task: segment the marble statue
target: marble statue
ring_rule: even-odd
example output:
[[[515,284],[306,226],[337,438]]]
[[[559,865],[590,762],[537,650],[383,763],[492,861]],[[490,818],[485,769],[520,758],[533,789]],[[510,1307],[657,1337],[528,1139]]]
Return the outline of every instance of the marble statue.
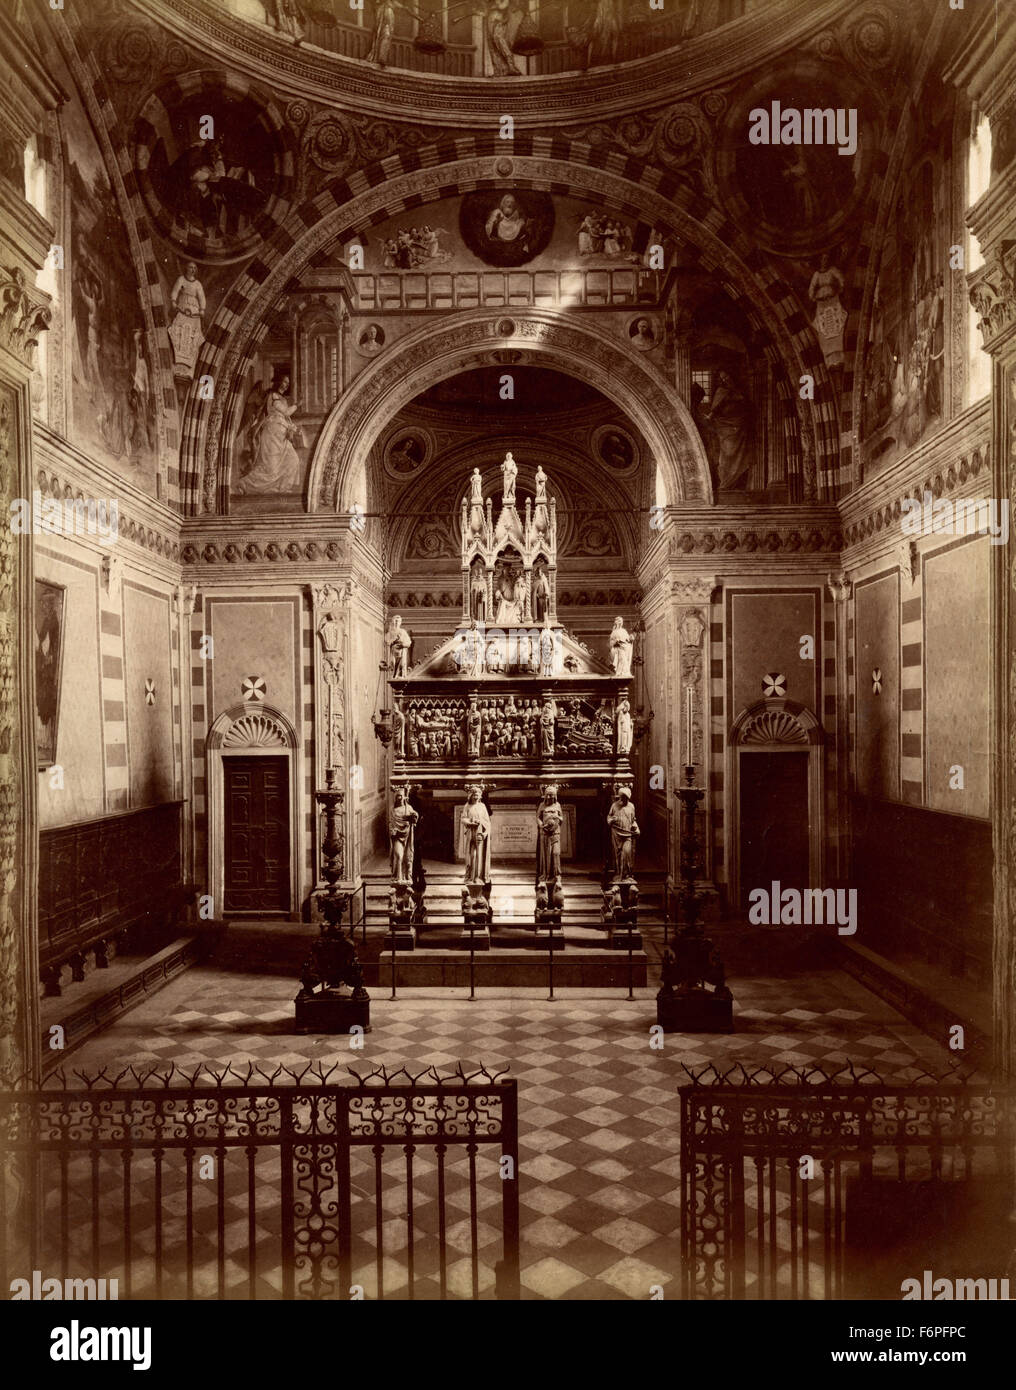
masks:
[[[631,677],[634,640],[624,627],[623,618],[619,615],[615,619],[609,640],[611,661],[615,675],[621,677]]]
[[[467,803],[462,813],[461,824],[466,864],[464,881],[468,883],[486,883],[490,881],[491,833],[489,814],[481,799],[480,789],[474,786],[469,789]]]
[[[393,615],[387,637],[387,647],[392,678],[405,677],[408,673],[408,665],[409,651],[412,644],[412,637],[408,629],[402,628],[401,615]]]
[[[475,534],[482,534],[484,527],[484,502],[482,490],[482,480],[479,468],[474,466],[470,481],[469,516],[469,530]]]
[[[537,812],[538,834],[536,873],[536,885],[543,883],[553,886],[561,877],[561,829],[563,821],[563,811],[558,800],[556,785],[551,784],[546,787]]]
[[[619,755],[630,753],[633,743],[633,733],[634,729],[630,703],[627,698],[622,698],[617,705],[616,723],[617,727],[616,750]]]
[[[535,494],[533,518],[533,526],[536,533],[542,535],[548,535],[550,528],[550,519],[547,504],[547,476],[542,467],[538,465],[535,476]]]
[[[533,584],[532,607],[534,621],[541,623],[549,621],[550,603],[550,586],[545,569],[541,568],[536,570]]]
[[[503,478],[503,506],[516,506],[515,488],[518,469],[511,452],[508,452],[500,468]]]
[[[420,815],[409,805],[408,790],[401,786],[394,793],[395,801],[389,822],[391,875],[393,884],[412,883],[415,847],[415,827]]]
[[[393,745],[396,756],[404,757],[406,750],[405,745],[406,719],[400,704],[396,701],[393,711]]]
[[[472,701],[466,718],[467,732],[467,753],[470,758],[479,757],[482,726],[482,717],[475,701]]]
[[[542,708],[540,718],[541,752],[543,756],[552,756],[554,752],[554,743],[556,708],[553,700],[547,699]]]
[[[631,795],[629,787],[618,787],[607,817],[607,822],[611,836],[613,865],[613,877],[615,881],[634,878],[634,861],[635,841],[640,833],[635,816],[635,811],[630,799]]]
[[[482,571],[477,570],[472,577],[470,585],[470,615],[473,620],[480,622],[486,620],[487,592],[486,579]]]

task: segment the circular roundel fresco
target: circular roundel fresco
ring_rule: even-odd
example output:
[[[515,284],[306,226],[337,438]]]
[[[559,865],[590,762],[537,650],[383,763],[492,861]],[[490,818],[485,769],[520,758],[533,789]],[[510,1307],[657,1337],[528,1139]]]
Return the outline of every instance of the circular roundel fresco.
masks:
[[[504,268],[521,266],[540,254],[549,243],[554,227],[554,205],[549,193],[502,188],[470,192],[463,197],[460,209],[460,232],[467,247],[486,264]]]
[[[626,473],[634,469],[639,462],[639,451],[635,442],[627,432],[614,424],[610,423],[598,427],[593,433],[591,441],[594,457],[613,472]]]
[[[731,213],[753,240],[776,254],[796,256],[828,247],[840,237],[862,198],[878,142],[878,130],[868,102],[845,81],[832,81],[827,70],[799,65],[756,85],[731,106],[716,159],[722,198]]]
[[[135,175],[147,209],[161,232],[187,255],[211,262],[234,259],[250,252],[273,228],[281,206],[291,196],[292,160],[281,122],[257,92],[237,79],[223,84],[221,75],[190,74],[166,84],[148,100],[135,125],[133,148]]]

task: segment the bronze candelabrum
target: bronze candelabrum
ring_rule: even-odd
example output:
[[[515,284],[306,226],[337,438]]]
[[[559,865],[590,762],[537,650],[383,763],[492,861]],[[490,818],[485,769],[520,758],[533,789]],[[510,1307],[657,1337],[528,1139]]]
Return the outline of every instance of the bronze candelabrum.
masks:
[[[339,890],[338,885],[343,875],[343,838],[338,818],[345,794],[337,785],[337,769],[327,769],[325,790],[316,792],[314,796],[325,812],[325,832],[322,844],[322,876],[329,888],[317,901],[322,920],[318,937],[312,944],[301,974],[301,988],[295,1002],[297,1030],[303,1032],[350,1033],[356,1028],[370,1032],[369,1011],[370,1004],[352,934],[352,923],[347,936],[342,922],[353,895]]]
[[[698,807],[705,794],[703,789],[694,785],[694,764],[687,764],[684,783],[676,792],[681,804],[680,851],[681,888],[678,897],[680,921],[672,946],[664,951],[661,974],[661,987],[657,995],[657,1022],[665,1032],[733,1032],[732,995],[726,984],[724,968],[715,945],[703,932],[700,910],[703,895],[697,890],[701,843],[697,822]]]

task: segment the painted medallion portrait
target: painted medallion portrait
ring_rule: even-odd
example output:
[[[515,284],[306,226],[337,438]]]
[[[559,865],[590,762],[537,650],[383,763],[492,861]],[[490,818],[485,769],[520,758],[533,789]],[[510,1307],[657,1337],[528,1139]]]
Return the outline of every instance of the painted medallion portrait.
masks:
[[[554,205],[549,194],[527,190],[506,190],[502,192],[492,191],[476,191],[463,196],[460,212],[460,229],[463,240],[469,249],[488,265],[507,268],[524,265],[542,252],[549,243],[554,228]]]

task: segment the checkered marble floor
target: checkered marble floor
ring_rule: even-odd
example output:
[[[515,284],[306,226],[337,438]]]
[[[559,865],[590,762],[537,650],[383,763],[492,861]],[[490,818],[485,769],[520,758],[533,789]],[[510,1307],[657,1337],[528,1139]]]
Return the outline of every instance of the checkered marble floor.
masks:
[[[347,1062],[361,1072],[372,1065],[506,1069],[519,1081],[522,1280],[524,1297],[579,1300],[645,1298],[659,1284],[668,1298],[679,1295],[679,1086],[688,1080],[682,1066],[781,1063],[871,1066],[890,1079],[909,1080],[923,1068],[947,1069],[948,1054],[843,972],[827,971],[778,979],[733,979],[736,1031],[733,1035],[668,1035],[661,1051],[650,1046],[655,990],[640,990],[631,1002],[619,992],[563,991],[551,1002],[538,990],[486,991],[473,1003],[460,991],[406,990],[394,1002],[375,989],[371,1007],[372,1030],[355,1052],[344,1038],[296,1035],[292,1030],[293,979],[215,968],[214,963],[192,969],[75,1053],[69,1065],[86,1071],[113,1065],[279,1063],[296,1068],[308,1062]],[[480,1296],[491,1296],[499,1244],[498,1220],[485,1221],[485,1209],[500,1200],[496,1172],[481,1175],[478,1226]],[[385,1207],[385,1298],[406,1297],[403,1207]],[[355,1200],[364,1207],[357,1229],[356,1276],[373,1297],[376,1241],[367,1181],[354,1177]],[[450,1290],[470,1296],[469,1224],[463,1207],[461,1227],[450,1230]],[[425,1193],[434,1176],[421,1169],[418,1229],[426,1229]],[[267,1269],[259,1293],[278,1296],[278,1272]],[[237,1201],[235,1245],[247,1239],[247,1218]],[[227,1286],[244,1297],[240,1264],[227,1271]],[[417,1263],[417,1296],[427,1288],[433,1272]],[[265,1169],[257,1179],[278,1189],[278,1172]],[[394,1187],[400,1160],[391,1160]],[[468,1203],[463,1189],[451,1204]]]

